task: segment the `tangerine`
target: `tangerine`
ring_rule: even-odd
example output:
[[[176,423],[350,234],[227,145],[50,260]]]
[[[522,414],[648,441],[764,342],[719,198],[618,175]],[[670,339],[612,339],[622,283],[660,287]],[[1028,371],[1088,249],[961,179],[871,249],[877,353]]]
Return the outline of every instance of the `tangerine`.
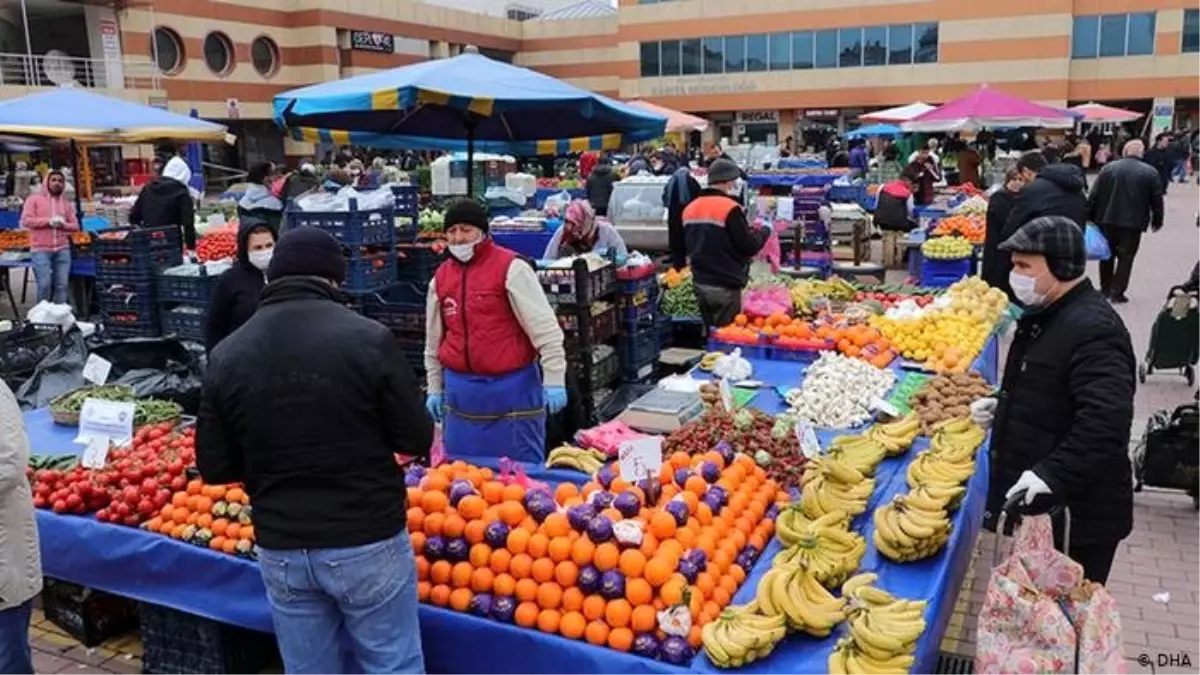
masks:
[[[554,497],[556,502],[562,505],[566,500],[579,495],[579,489],[575,484],[568,481],[564,481],[555,488]]]
[[[407,530],[411,533],[423,530],[424,516],[424,512],[419,506],[414,506],[407,509],[406,516],[406,524]]]
[[[464,532],[464,536],[469,544],[477,544],[484,541],[486,530],[486,523],[480,519],[476,519],[467,522]]]
[[[455,512],[452,511],[445,516],[443,527],[443,535],[447,537],[454,538],[461,537],[466,526],[466,522]]]
[[[527,554],[529,541],[531,537],[527,531],[519,528],[514,528],[508,532],[506,543],[508,550],[514,554]]]
[[[564,611],[578,611],[582,608],[584,600],[583,592],[577,587],[573,586],[564,586],[562,601],[562,607]]]
[[[442,535],[445,518],[444,514],[440,512],[430,512],[424,517],[423,524],[423,528],[426,534],[430,536],[440,536]]]
[[[509,566],[509,571],[516,579],[523,579],[529,577],[533,561],[531,557],[526,554],[522,553],[512,557]]]
[[[421,508],[428,514],[441,513],[445,510],[449,503],[448,499],[444,493],[434,490],[426,490],[421,497]]]
[[[472,576],[474,569],[469,562],[459,562],[453,565],[451,573],[451,585],[455,588],[465,588],[470,585]]]
[[[446,607],[449,603],[451,594],[451,590],[448,586],[441,584],[432,586],[430,590],[429,595],[429,602],[437,606]]]
[[[491,591],[494,583],[495,575],[489,567],[479,567],[473,571],[470,584],[472,590],[476,592],[482,593]]]
[[[531,577],[539,583],[547,582],[553,579],[555,570],[555,564],[549,558],[538,558],[533,561],[531,568]]]
[[[440,560],[432,563],[430,567],[430,580],[435,584],[449,584],[453,565],[448,561],[444,560]]]
[[[621,573],[628,579],[636,579],[641,577],[646,564],[646,559],[643,553],[637,549],[627,549],[620,553],[619,562],[618,566]]]
[[[518,600],[524,602],[531,602],[536,600],[539,584],[531,579],[522,579],[516,582],[515,591],[515,595]]]
[[[552,513],[543,520],[542,525],[542,529],[549,537],[562,537],[567,535],[571,530],[568,518],[564,513]]]
[[[583,615],[577,611],[568,611],[562,615],[559,624],[559,631],[561,635],[570,639],[578,639],[584,636],[587,625],[587,621]]]
[[[544,557],[546,555],[550,540],[546,535],[540,532],[536,532],[530,536],[526,551],[535,559]]]
[[[500,573],[495,576],[492,583],[492,589],[495,596],[499,597],[503,596],[505,597],[514,595],[517,581],[511,575],[504,573]]]
[[[603,597],[598,595],[589,595],[584,600],[582,604],[582,612],[589,621],[596,621],[604,616],[607,603]]]
[[[480,488],[481,494],[485,501],[490,505],[498,504],[503,501],[503,484],[493,481],[486,481]]]
[[[671,514],[665,511],[658,511],[651,517],[649,525],[650,532],[661,542],[674,536],[677,527],[675,519]]]
[[[506,549],[497,549],[491,552],[489,560],[489,567],[497,574],[508,572],[511,561],[513,557],[511,553]]]
[[[652,602],[654,597],[653,589],[649,582],[644,579],[638,578],[630,578],[626,580],[625,592],[625,596],[633,606],[643,605]]]
[[[418,602],[428,602],[430,591],[432,587],[430,583],[426,581],[419,581],[417,586],[418,596]]]
[[[506,501],[511,501],[520,504],[525,495],[525,488],[516,483],[511,483],[503,487],[503,499]]]
[[[596,548],[595,544],[585,537],[581,537],[572,542],[571,560],[581,567],[589,564],[592,562]]]
[[[536,625],[540,611],[535,602],[522,602],[517,607],[514,613],[514,621],[517,625],[525,627],[532,627]]]
[[[593,620],[587,626],[585,630],[585,638],[589,643],[597,645],[606,645],[610,630],[603,621]]]
[[[459,611],[465,612],[469,607],[473,594],[469,588],[459,588],[452,591],[450,596],[449,603],[450,608]]]
[[[682,604],[683,600],[684,591],[687,587],[685,578],[681,575],[675,575],[662,585],[659,595],[669,608]]]
[[[415,558],[416,562],[417,577],[419,581],[426,581],[429,576],[430,563],[422,555]]]
[[[516,501],[504,501],[499,506],[499,515],[501,519],[511,527],[515,528],[522,523],[526,516],[526,513],[521,503]]]
[[[635,607],[631,613],[630,624],[631,629],[637,633],[644,633],[653,631],[657,626],[657,612],[652,604],[643,604]]]
[[[539,630],[548,633],[558,633],[561,621],[561,614],[557,611],[553,609],[543,609],[539,614],[537,618],[536,625]]]
[[[620,557],[620,551],[616,545],[610,542],[605,542],[596,547],[593,559],[593,563],[601,572],[612,570],[618,566]]]
[[[619,627],[610,631],[607,642],[609,647],[618,651],[627,652],[631,649],[634,638],[633,632],[629,628]]]
[[[648,561],[645,566],[643,574],[647,582],[655,587],[659,587],[666,583],[674,572],[675,566],[670,563],[668,559],[664,557],[656,556]]]
[[[572,551],[572,543],[568,536],[556,536],[548,541],[547,552],[551,560],[557,563],[565,562],[571,557]]]
[[[565,588],[573,587],[578,578],[579,573],[579,569],[572,561],[564,560],[556,565],[554,569],[554,580],[560,585]]]
[[[561,587],[557,583],[551,582],[546,582],[539,584],[536,595],[536,600],[539,606],[545,609],[557,609],[561,604],[563,592]]]
[[[458,512],[464,520],[471,520],[481,518],[488,505],[485,499],[477,495],[468,495],[459,500],[457,507]]]

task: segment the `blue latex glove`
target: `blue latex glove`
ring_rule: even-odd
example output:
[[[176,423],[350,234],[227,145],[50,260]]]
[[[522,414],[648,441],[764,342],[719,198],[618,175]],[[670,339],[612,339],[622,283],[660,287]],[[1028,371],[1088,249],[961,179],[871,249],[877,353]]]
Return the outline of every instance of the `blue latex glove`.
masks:
[[[544,395],[546,406],[551,414],[557,413],[565,408],[568,400],[567,391],[565,387],[549,387],[544,387]]]
[[[443,397],[441,394],[431,394],[426,397],[425,407],[431,416],[435,421],[440,423],[444,420]]]
[[[627,256],[619,254],[614,254],[614,262],[617,267],[624,267],[627,261]]]

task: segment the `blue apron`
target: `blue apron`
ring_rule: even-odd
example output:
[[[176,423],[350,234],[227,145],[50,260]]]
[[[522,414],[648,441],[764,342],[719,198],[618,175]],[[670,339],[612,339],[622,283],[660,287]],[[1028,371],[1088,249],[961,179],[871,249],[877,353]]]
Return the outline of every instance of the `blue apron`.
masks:
[[[448,455],[455,458],[475,456],[504,457],[523,462],[544,462],[546,414],[540,370],[535,363],[514,372],[497,376],[461,373],[444,369],[445,422],[443,428],[443,440]]]

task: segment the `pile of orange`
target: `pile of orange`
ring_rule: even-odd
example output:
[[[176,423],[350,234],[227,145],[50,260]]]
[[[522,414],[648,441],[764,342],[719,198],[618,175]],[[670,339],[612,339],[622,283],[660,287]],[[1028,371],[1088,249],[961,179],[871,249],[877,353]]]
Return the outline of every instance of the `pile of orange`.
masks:
[[[679,451],[664,460],[655,505],[647,505],[644,490],[621,479],[615,465],[602,469],[583,487],[561,482],[550,495],[527,495],[523,486],[499,482],[490,470],[459,461],[427,470],[417,485],[408,486],[408,528],[416,555],[419,600],[625,651],[639,652],[634,643],[659,642],[667,637],[659,627],[659,611],[685,605],[693,623],[686,640],[693,649],[700,646],[700,628],[717,618],[746,578],[744,549],[761,552],[773,533],[773,521],[763,517],[782,492],[748,456],[740,455],[727,466],[717,451],[694,456]],[[622,512],[611,505],[590,509],[596,518],[604,517],[614,528],[575,528],[588,503],[602,505],[625,493],[633,493],[621,499]],[[642,535],[640,544],[623,543],[608,533],[623,521],[636,521]],[[723,505],[715,512],[703,497],[714,488],[724,493]],[[470,482],[470,494],[462,495],[465,480]],[[665,507],[673,499],[683,506]],[[456,493],[460,497],[454,505],[449,496]]]
[[[170,502],[162,507],[158,514],[141,525],[142,529],[161,534],[186,542],[230,554],[252,557],[255,541],[252,513],[248,496],[241,485],[207,485],[197,478],[189,481],[185,490],[174,493]]]

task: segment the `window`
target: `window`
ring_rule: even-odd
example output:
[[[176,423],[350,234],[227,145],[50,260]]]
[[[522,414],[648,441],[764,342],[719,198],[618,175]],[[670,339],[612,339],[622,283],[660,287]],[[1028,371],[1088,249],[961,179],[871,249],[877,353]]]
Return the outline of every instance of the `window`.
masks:
[[[914,35],[916,39],[916,47],[914,58],[914,63],[935,63],[938,59],[938,24],[934,23],[927,24],[914,24]]]
[[[661,72],[662,76],[675,76],[680,75],[681,71],[680,54],[680,41],[677,40],[661,41]]]
[[[795,69],[810,69],[814,67],[814,62],[813,58],[814,50],[814,35],[812,31],[798,31],[792,33],[792,67]]]
[[[1074,17],[1073,24],[1071,58],[1076,59],[1146,55],[1152,55],[1155,50],[1156,28],[1156,12],[1141,12],[1137,13]],[[1187,40],[1187,16],[1185,12],[1184,40]]]
[[[702,73],[702,48],[700,39],[689,39],[681,41],[681,75],[697,75]]]
[[[1125,45],[1127,29],[1127,14],[1102,15],[1100,22],[1099,57],[1123,56],[1125,52]]]
[[[858,67],[862,65],[862,28],[844,28],[839,31],[839,44],[840,48],[839,59],[839,67]]]
[[[725,69],[727,73],[744,72],[746,65],[745,61],[746,49],[744,36],[729,36],[725,38]]]
[[[278,45],[270,37],[264,36],[259,36],[251,43],[251,60],[254,68],[261,76],[270,77],[278,72],[280,60]]]
[[[792,45],[791,41],[792,37],[792,33],[776,33],[769,36],[769,69],[773,71],[782,71],[791,69],[792,65],[791,50]]]
[[[761,34],[757,35],[751,35],[746,37],[746,57],[747,71],[756,72],[767,70],[768,52],[768,40],[767,35]]]
[[[640,44],[640,73],[642,77],[656,77],[660,75],[660,55],[658,42],[644,42]]]
[[[1194,9],[1188,9],[1184,11],[1184,18],[1182,36],[1182,51],[1186,53],[1192,53],[1200,51],[1200,10]]]
[[[1073,19],[1071,57],[1075,59],[1096,58],[1098,54],[1099,16],[1078,16]]]
[[[233,46],[231,41],[225,34],[218,32],[212,32],[207,35],[203,44],[205,62],[209,69],[216,74],[223,76],[228,74],[232,70],[235,63]]]
[[[165,74],[172,75],[177,73],[182,69],[185,60],[183,43],[179,35],[174,30],[163,27],[156,27],[153,32],[152,41],[152,54],[155,59],[158,70]]]
[[[888,26],[888,63],[892,65],[908,64],[912,63],[913,26],[909,24]]]
[[[1154,53],[1156,14],[1153,12],[1129,13],[1126,56],[1143,55],[1150,55]]]
[[[838,30],[822,30],[815,33],[815,67],[820,68],[832,68],[837,66],[838,62]]]
[[[874,66],[885,65],[887,61],[888,28],[883,26],[865,28],[863,40],[863,66]]]
[[[704,74],[720,74],[724,72],[725,59],[724,54],[724,38],[720,37],[704,38],[703,43],[704,59],[703,70]]]

